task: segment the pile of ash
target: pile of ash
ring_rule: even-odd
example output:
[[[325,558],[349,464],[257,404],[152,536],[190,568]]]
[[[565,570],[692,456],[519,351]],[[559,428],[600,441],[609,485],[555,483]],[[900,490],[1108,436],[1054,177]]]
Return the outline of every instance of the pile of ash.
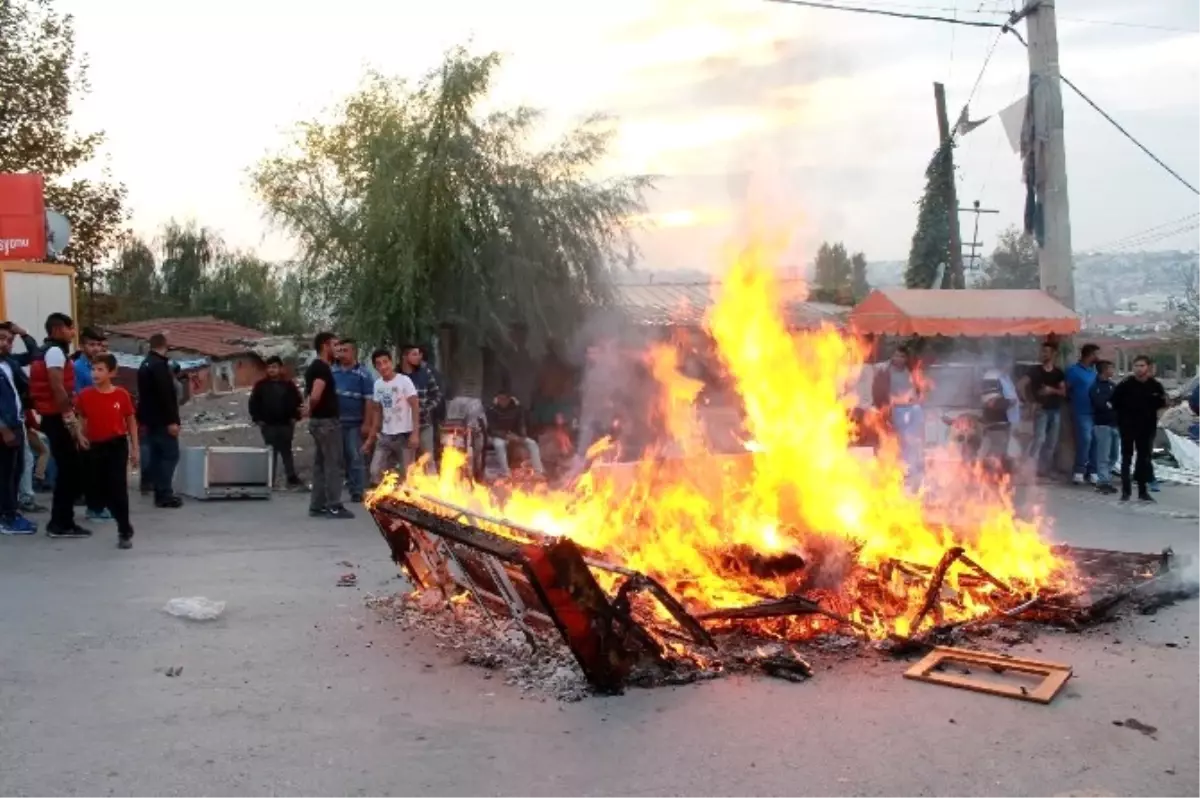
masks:
[[[405,630],[433,635],[441,649],[460,652],[463,662],[494,672],[502,673],[506,684],[514,685],[525,692],[537,694],[568,702],[578,701],[593,693],[572,655],[555,630],[532,631],[532,641],[517,623],[501,616],[485,614],[477,604],[469,600],[446,601],[437,590],[430,591],[368,597],[367,605]]]

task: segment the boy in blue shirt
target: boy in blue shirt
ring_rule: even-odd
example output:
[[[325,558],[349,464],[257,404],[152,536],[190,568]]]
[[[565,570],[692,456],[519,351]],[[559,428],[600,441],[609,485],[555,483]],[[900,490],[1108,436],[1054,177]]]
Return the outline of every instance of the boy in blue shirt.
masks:
[[[1075,484],[1096,483],[1096,466],[1093,410],[1090,393],[1097,377],[1095,365],[1100,347],[1094,344],[1086,344],[1081,348],[1079,361],[1067,369],[1066,380],[1075,436],[1075,456],[1072,479]]]

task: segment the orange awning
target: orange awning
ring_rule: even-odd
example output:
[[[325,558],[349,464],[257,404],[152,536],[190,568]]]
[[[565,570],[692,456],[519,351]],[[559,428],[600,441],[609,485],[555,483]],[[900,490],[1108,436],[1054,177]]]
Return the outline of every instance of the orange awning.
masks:
[[[888,289],[875,290],[850,313],[849,325],[856,333],[877,335],[971,337],[1073,335],[1081,330],[1081,322],[1077,314],[1041,290],[977,289],[954,290],[906,289]]]

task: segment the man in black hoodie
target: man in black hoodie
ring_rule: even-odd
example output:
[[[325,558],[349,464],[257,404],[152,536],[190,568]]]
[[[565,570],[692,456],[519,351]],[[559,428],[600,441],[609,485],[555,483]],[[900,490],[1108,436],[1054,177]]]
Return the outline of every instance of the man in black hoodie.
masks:
[[[1133,374],[1117,385],[1113,392],[1111,404],[1115,411],[1121,444],[1121,459],[1122,501],[1129,501],[1132,492],[1130,468],[1131,462],[1136,456],[1133,476],[1138,484],[1138,498],[1144,502],[1154,502],[1149,492],[1149,484],[1153,477],[1150,459],[1157,428],[1159,412],[1167,406],[1166,390],[1151,374],[1152,361],[1146,356],[1138,356],[1133,363]]]
[[[179,508],[183,503],[173,490],[174,473],[180,457],[179,444],[180,418],[175,376],[167,356],[168,346],[165,334],[157,333],[150,337],[150,352],[139,368],[137,380],[138,391],[136,417],[148,444],[149,460],[143,464],[154,492],[156,506],[162,508]]]
[[[302,484],[296,473],[293,454],[293,442],[295,423],[300,419],[303,400],[295,381],[284,374],[282,360],[275,355],[266,360],[267,376],[255,384],[249,397],[249,410],[252,422],[259,426],[265,444],[273,450],[273,463],[276,456],[282,460],[289,488],[297,488]]]
[[[1112,483],[1112,472],[1115,462],[1119,438],[1116,412],[1113,408],[1112,402],[1115,386],[1112,380],[1115,370],[1114,364],[1110,361],[1101,360],[1096,363],[1097,377],[1089,393],[1094,424],[1093,437],[1096,449],[1097,491],[1108,496],[1117,492]]]

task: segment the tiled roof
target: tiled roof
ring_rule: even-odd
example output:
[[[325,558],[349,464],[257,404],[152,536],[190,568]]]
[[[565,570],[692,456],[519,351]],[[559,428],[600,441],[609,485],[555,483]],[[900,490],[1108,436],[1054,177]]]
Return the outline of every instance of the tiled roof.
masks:
[[[616,286],[615,306],[635,323],[653,326],[689,326],[701,324],[713,302],[712,293],[716,284],[705,282],[663,283],[623,284]],[[780,280],[778,286],[785,299],[785,305],[789,322],[795,327],[811,327],[826,322],[837,325],[842,323],[849,308],[831,304],[803,301],[807,288],[803,280]]]
[[[212,317],[156,319],[109,326],[105,329],[110,334],[126,336],[141,340],[147,340],[156,333],[166,334],[169,349],[193,352],[210,357],[228,357],[252,351],[250,346],[243,342],[259,340],[266,337],[266,333]]]

